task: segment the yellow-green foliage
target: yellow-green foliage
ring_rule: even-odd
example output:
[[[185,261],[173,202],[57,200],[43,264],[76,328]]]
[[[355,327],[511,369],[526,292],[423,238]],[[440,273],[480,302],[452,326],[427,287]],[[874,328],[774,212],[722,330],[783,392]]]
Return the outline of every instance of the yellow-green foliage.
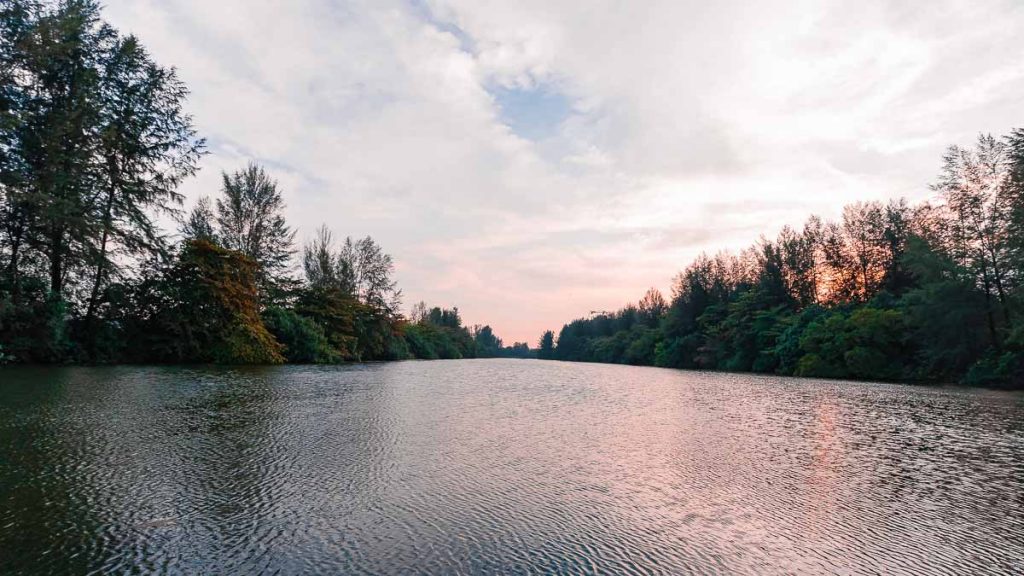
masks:
[[[282,347],[265,327],[259,313],[255,263],[240,253],[222,248],[204,240],[192,240],[187,243],[181,257],[180,266],[181,277],[191,279],[194,292],[186,300],[196,304],[192,311],[198,323],[209,327],[209,355],[213,362],[231,364],[272,364],[283,363]]]

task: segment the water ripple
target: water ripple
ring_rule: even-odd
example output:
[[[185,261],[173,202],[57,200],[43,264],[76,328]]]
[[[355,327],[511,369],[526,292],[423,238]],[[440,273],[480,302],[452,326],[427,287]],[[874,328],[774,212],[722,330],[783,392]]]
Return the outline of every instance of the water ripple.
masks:
[[[498,360],[306,368],[204,368],[4,369],[0,378],[0,574],[66,573],[627,574],[1022,574],[1024,565],[1024,394],[683,372],[643,368]]]

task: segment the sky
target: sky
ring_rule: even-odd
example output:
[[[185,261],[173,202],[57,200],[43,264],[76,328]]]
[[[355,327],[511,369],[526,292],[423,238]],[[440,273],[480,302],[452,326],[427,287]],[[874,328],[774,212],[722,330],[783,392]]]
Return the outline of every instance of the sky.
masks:
[[[416,302],[459,307],[466,324],[490,324],[503,340],[536,343],[542,332],[594,311],[619,309],[654,286],[669,295],[673,276],[702,251],[742,248],[788,224],[799,227],[811,213],[835,218],[850,201],[905,197],[913,201],[928,198],[946,146],[970,144],[980,133],[1004,134],[1024,124],[1024,7],[1020,0],[765,1],[445,0],[106,0],[105,18],[123,32],[138,35],[160,64],[174,66],[192,91],[187,107],[209,146],[200,174],[182,187],[190,206],[199,196],[218,194],[220,174],[257,160],[279,181],[300,244],[324,223],[339,237],[372,235],[393,257],[407,310]]]

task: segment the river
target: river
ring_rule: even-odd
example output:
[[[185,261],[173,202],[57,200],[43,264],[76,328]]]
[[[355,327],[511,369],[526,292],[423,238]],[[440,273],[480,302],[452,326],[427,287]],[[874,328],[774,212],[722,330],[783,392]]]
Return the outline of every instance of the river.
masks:
[[[522,360],[466,360],[327,367],[216,368],[212,367],[0,368],[0,573],[316,573],[359,574],[424,573],[815,574],[1024,573],[1024,393],[812,380]]]

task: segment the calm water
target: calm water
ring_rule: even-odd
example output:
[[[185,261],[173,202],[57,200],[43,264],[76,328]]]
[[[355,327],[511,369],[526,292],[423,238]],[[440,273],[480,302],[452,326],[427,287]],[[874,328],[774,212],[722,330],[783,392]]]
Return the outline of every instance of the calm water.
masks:
[[[0,574],[60,572],[277,573],[851,573],[1024,573],[1024,394],[677,372],[647,368],[494,360],[402,363],[338,368],[215,368],[7,369],[0,371]]]

